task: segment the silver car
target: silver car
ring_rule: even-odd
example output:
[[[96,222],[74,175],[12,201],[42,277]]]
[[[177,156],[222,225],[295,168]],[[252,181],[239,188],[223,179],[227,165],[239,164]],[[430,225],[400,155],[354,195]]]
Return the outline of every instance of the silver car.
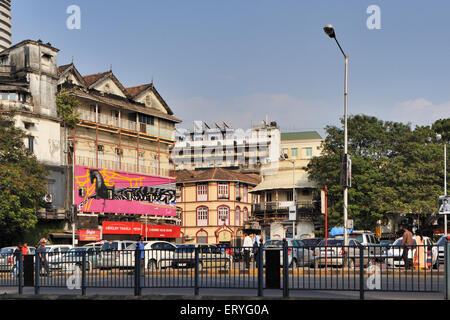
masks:
[[[314,263],[314,251],[303,243],[302,239],[290,239],[286,239],[287,243],[288,255],[288,265],[296,268],[300,266],[312,266]],[[265,251],[270,250],[280,250],[280,266],[283,266],[283,240],[274,239],[272,240],[267,240],[263,246]],[[265,262],[265,254],[264,256],[264,264]]]
[[[363,249],[363,262],[365,267],[373,264],[374,256],[369,254],[369,246],[363,246],[357,241],[353,239],[349,239],[348,246],[344,246],[344,239],[329,239],[326,244],[324,239],[316,248],[315,251],[314,267],[329,266],[344,266],[345,256],[346,255],[348,259],[348,267],[352,269],[360,265],[360,250]]]
[[[101,269],[124,268],[131,268],[129,262],[134,254],[134,250],[126,249],[137,242],[136,241],[126,240],[116,240],[114,241],[110,241],[104,242],[100,250],[100,253],[98,259],[98,268]]]
[[[438,245],[438,262],[440,263],[444,263],[445,257],[445,246],[448,240],[447,241],[447,237],[449,237],[449,235],[443,235],[435,244],[437,247]]]
[[[16,247],[5,247],[0,250],[0,271],[3,271],[12,272],[15,266],[14,251],[18,248]]]

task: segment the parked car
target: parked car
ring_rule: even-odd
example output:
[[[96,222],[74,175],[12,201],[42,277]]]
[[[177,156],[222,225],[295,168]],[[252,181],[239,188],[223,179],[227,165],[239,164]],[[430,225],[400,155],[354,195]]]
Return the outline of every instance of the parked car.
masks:
[[[286,239],[287,243],[288,253],[288,266],[298,267],[299,266],[312,266],[314,262],[314,249],[306,247],[303,241],[304,240],[288,238]],[[280,250],[280,266],[283,266],[283,240],[274,239],[272,240],[267,240],[263,246],[265,251],[270,250]],[[265,254],[264,256],[264,266],[265,264]]]
[[[435,244],[437,247],[438,245],[438,262],[440,263],[444,263],[445,259],[445,244],[448,242],[447,237],[449,237],[449,235],[443,235]]]
[[[106,242],[108,241],[106,240],[101,240],[101,241],[89,243],[82,246],[83,247],[88,247],[88,248],[92,247],[96,248],[101,249],[102,245]]]
[[[154,270],[170,267],[172,266],[172,260],[174,252],[177,248],[177,246],[169,242],[165,241],[148,241],[144,243],[144,250],[145,252],[144,257],[145,265],[145,269]],[[135,257],[136,243],[135,243],[128,246],[125,250],[129,253],[126,255],[127,259],[125,263],[127,268],[131,268],[135,266]]]
[[[45,255],[50,269],[54,269],[56,264],[60,263],[61,260],[63,255],[73,248],[73,246],[68,244],[58,244],[56,245],[46,245],[45,248]]]
[[[387,254],[387,252],[391,247],[394,241],[392,240],[380,240],[378,245],[378,249],[376,249],[375,254],[375,261],[379,262],[383,262]]]
[[[312,249],[318,245],[323,239],[324,238],[309,238],[305,239],[301,239],[305,246],[310,248]]]
[[[404,266],[404,263],[402,255],[403,253],[403,247],[401,246],[402,238],[398,238],[392,245],[390,249],[386,252],[386,256],[385,261],[387,267],[399,267]],[[438,259],[438,246],[433,245],[429,237],[423,237],[426,251],[425,253],[427,256],[431,256],[431,264],[434,268],[437,267]],[[416,251],[416,248],[408,251],[408,258],[412,260]],[[416,245],[416,241],[414,238],[414,245]]]
[[[93,269],[98,267],[98,260],[100,248],[90,247],[78,247],[71,249],[65,254],[60,258],[60,263],[54,265],[54,269],[56,269],[65,272],[74,272],[76,267],[82,268],[83,262],[83,256],[86,256],[86,271],[92,271]]]
[[[1,271],[5,271],[12,272],[16,267],[16,259],[14,253],[17,247],[5,247],[1,249],[0,250],[0,273]],[[32,256],[35,252],[35,248],[31,247],[28,248],[28,254]]]
[[[14,252],[17,247],[5,247],[0,249],[0,271],[5,271],[10,272],[14,269],[15,265]]]
[[[127,249],[129,246],[134,245],[137,241],[125,240],[114,240],[112,241],[105,241],[102,245],[100,249],[100,253],[98,257],[98,268],[101,269],[124,268],[129,268],[133,266],[129,264],[129,261],[134,254],[134,249],[132,250]]]
[[[360,250],[363,250],[363,259],[364,267],[370,266],[374,261],[371,255],[369,255],[369,251],[367,246],[362,246],[356,239],[349,239],[348,246],[344,246],[344,239],[328,239],[325,246],[325,240],[322,240],[315,250],[314,255],[314,267],[329,266],[343,266],[344,262],[344,253],[347,253],[348,263],[348,267],[352,269],[360,265]]]
[[[198,247],[198,261],[199,259],[198,269],[201,271],[207,268],[222,269],[229,270],[231,266],[232,260],[232,256],[225,251],[215,245],[207,244],[187,244],[179,246],[173,253],[172,268],[195,268],[195,251]]]
[[[350,233],[348,239],[353,239],[360,243],[360,244],[364,246],[377,245],[378,243],[374,233],[370,231],[363,231],[355,230]]]

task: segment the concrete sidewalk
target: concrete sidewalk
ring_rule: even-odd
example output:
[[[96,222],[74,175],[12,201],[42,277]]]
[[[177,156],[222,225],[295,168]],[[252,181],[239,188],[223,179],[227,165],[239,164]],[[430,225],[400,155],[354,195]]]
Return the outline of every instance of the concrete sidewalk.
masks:
[[[81,296],[81,290],[75,290],[52,288],[41,288],[39,295],[35,295],[33,287],[28,287],[24,289],[22,296],[18,294],[17,288],[0,288],[0,300],[231,300],[235,301],[242,300],[332,300],[360,300],[359,291],[290,290],[288,298],[283,298],[282,290],[266,289],[263,292],[263,297],[257,297],[257,290],[249,289],[201,289],[198,296],[195,296],[193,289],[178,289],[170,288],[142,289],[142,296],[134,296],[133,289],[88,288],[86,292],[86,296]],[[399,292],[375,292],[365,291],[365,300],[444,300],[444,294],[439,292],[435,293]]]

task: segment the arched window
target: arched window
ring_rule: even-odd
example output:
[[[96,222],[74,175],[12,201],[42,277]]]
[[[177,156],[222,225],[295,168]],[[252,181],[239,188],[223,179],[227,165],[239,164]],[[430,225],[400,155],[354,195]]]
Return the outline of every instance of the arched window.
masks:
[[[240,207],[238,207],[240,206],[236,207],[235,212],[235,225],[238,226],[240,225]]]
[[[204,230],[200,230],[196,235],[196,242],[199,243],[207,244],[208,242],[208,233]]]
[[[219,226],[224,225],[229,225],[229,207],[225,206],[220,206],[222,207],[218,207],[218,224]]]
[[[243,210],[243,220],[244,222],[248,221],[248,210],[249,209],[245,208]]]
[[[198,207],[197,210],[197,226],[208,226],[208,208],[206,207]]]

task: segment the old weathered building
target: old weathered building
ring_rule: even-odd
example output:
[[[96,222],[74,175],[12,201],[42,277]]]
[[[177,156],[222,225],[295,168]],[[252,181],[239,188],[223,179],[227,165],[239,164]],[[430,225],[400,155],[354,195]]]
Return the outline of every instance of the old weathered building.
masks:
[[[25,144],[48,170],[49,174],[47,178],[48,192],[45,197],[46,206],[38,211],[40,221],[59,221],[59,231],[51,234],[52,240],[70,242],[76,238],[81,240],[120,237],[136,238],[135,228],[117,235],[114,230],[123,230],[119,223],[126,229],[128,223],[138,223],[147,238],[179,238],[175,205],[175,176],[170,159],[170,148],[174,143],[174,127],[179,121],[152,83],[128,88],[124,87],[111,71],[82,76],[73,64],[57,67],[57,49],[40,41],[25,40],[0,52],[0,103],[16,110],[16,125],[26,132]],[[78,111],[80,122],[73,128],[69,128],[58,115],[57,96],[63,89],[80,102]],[[105,222],[108,228],[103,232]]]
[[[252,194],[249,193],[253,187],[259,183],[260,179],[258,174],[243,173],[223,168],[211,168],[195,170],[177,170],[177,209],[181,217],[181,241],[187,243],[201,243],[235,245],[240,245],[243,237],[243,231],[250,222],[251,218],[251,212]]]
[[[80,122],[72,129],[66,131],[67,151],[72,202],[76,207],[75,221],[77,230],[100,230],[97,237],[135,239],[137,235],[133,231],[118,233],[104,227],[112,222],[121,230],[120,223],[125,230],[130,223],[145,223],[150,227],[156,225],[166,225],[168,229],[172,228],[170,235],[146,233],[149,238],[179,238],[179,227],[175,226],[177,221],[175,205],[175,179],[173,166],[169,161],[170,156],[169,149],[174,143],[174,126],[181,121],[174,117],[173,112],[158,92],[152,83],[128,88],[124,87],[112,71],[82,76],[73,64],[59,66],[59,73],[58,89],[64,89],[79,100],[81,104],[77,111],[80,116]]]
[[[0,102],[5,106],[16,110],[16,125],[24,130],[27,136],[24,143],[35,154],[37,158],[48,170],[49,174],[47,178],[48,192],[44,199],[47,205],[39,211],[40,219],[56,219],[63,220],[68,217],[68,205],[66,197],[66,185],[67,169],[64,148],[62,144],[63,134],[60,120],[57,116],[56,105],[56,98],[58,76],[57,63],[57,54],[59,50],[53,47],[49,43],[45,44],[40,41],[26,40],[0,52]]]

